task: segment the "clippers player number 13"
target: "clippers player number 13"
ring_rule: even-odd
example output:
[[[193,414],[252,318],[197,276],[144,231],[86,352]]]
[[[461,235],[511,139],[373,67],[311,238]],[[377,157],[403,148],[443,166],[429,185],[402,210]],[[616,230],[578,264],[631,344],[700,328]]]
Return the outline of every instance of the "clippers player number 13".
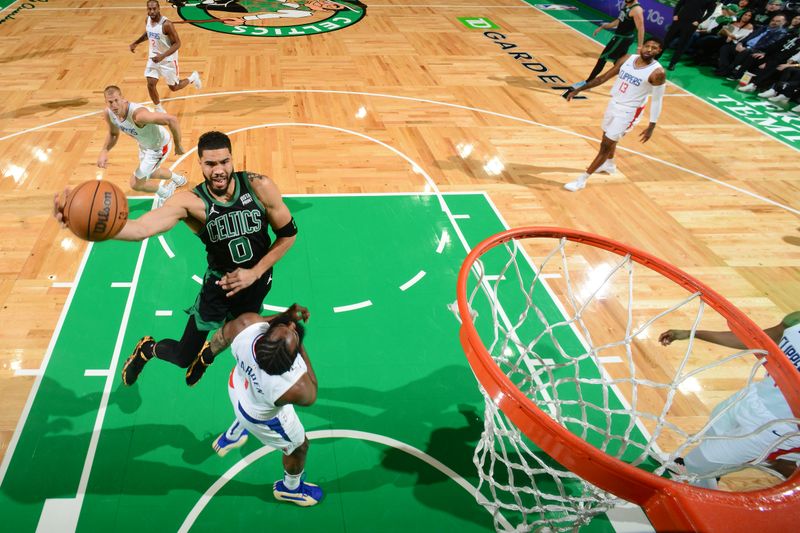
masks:
[[[641,134],[641,142],[647,142],[652,135],[661,112],[666,80],[665,71],[655,58],[663,51],[661,40],[650,38],[644,41],[640,55],[632,55],[621,58],[609,71],[579,87],[573,87],[564,96],[569,101],[579,92],[601,85],[613,77],[618,76],[611,92],[612,98],[606,110],[602,125],[603,135],[599,151],[587,170],[575,180],[565,185],[566,190],[574,192],[584,188],[589,177],[595,172],[616,173],[616,167],[613,160],[617,142],[638,123],[648,97],[652,94],[649,125]]]

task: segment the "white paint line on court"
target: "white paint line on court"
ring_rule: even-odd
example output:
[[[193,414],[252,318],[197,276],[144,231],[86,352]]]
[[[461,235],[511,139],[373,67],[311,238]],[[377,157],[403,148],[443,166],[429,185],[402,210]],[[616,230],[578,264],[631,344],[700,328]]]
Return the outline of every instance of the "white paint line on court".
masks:
[[[73,286],[73,282],[53,282],[51,286],[51,287],[56,288],[72,288]]]
[[[266,310],[280,313],[285,311],[289,308],[287,307],[275,306],[267,304],[262,304],[263,309]]]
[[[42,376],[48,365],[54,348],[69,310],[94,243],[89,242],[79,265],[72,288],[70,290],[47,348],[35,381],[31,389],[7,448],[0,463],[0,487],[3,482],[20,436],[29,414],[34,400],[42,381]]]
[[[623,359],[617,356],[598,356],[597,358],[600,362],[605,364],[614,363],[622,363]]]
[[[84,373],[84,377],[107,377],[111,374],[109,369],[86,369]]]
[[[43,370],[40,368],[38,369],[18,369],[14,370],[14,376],[40,376],[43,374]]]
[[[470,215],[468,214],[454,214],[453,217],[455,219],[470,219]]]
[[[358,303],[342,306],[334,307],[333,309],[334,313],[348,312],[351,311],[371,306],[374,304],[370,300],[366,300]]]
[[[378,434],[349,430],[320,430],[306,432],[309,440],[332,438],[361,440],[379,444],[402,451],[412,456],[434,468],[455,482],[476,499],[482,506],[488,503],[483,495],[472,485],[459,474],[436,459],[422,451],[406,443]],[[240,460],[219,477],[204,493],[190,511],[179,528],[178,533],[188,533],[212,498],[225,487],[225,485],[246,468],[261,458],[273,452],[275,448],[263,446]],[[499,513],[496,518],[505,531],[513,531],[512,525]]]
[[[164,99],[164,101],[175,101],[187,99],[244,94],[302,93],[307,94],[337,94],[384,98],[425,103],[466,110],[498,117],[540,127],[575,137],[599,143],[599,139],[551,125],[538,122],[528,119],[488,110],[464,105],[406,96],[354,91],[350,91],[315,89],[255,89],[251,90],[225,91],[187,95]],[[618,150],[630,153],[706,180],[787,211],[800,216],[800,210],[785,205],[755,193],[701,173],[641,152],[622,146],[617,146]],[[102,109],[34,127],[0,137],[1,141],[58,124],[102,113]],[[763,135],[777,141],[794,150],[794,147],[759,130],[753,126],[736,118],[725,114],[738,122],[749,126]],[[441,196],[437,188],[435,195]],[[183,155],[177,162],[184,160]],[[568,24],[562,24],[573,30]],[[590,37],[583,36],[595,42]],[[540,12],[544,14],[541,10],[533,8]],[[526,5],[521,7],[534,7]],[[555,19],[545,14],[548,18]],[[717,108],[706,102],[711,107]],[[678,87],[681,91],[685,89]]]
[[[539,275],[540,279],[559,279],[563,276],[557,273],[545,273],[547,274],[543,274]]]
[[[133,275],[133,279],[121,320],[113,353],[107,373],[105,382],[96,418],[76,494],[77,505],[79,510],[83,503],[102,428],[103,421],[105,416],[120,354],[125,336],[142,267],[149,239],[142,241]]]
[[[129,288],[133,285],[132,284],[131,282],[112,282],[111,284],[111,288]]]
[[[171,259],[175,257],[175,255],[171,249],[168,245],[163,235],[159,235],[158,240],[166,254]]]
[[[36,529],[36,533],[64,533],[76,531],[78,521],[80,513],[81,505],[77,498],[49,498],[45,500]]]
[[[506,279],[504,275],[490,275],[488,274],[484,276],[485,279],[489,281],[495,281],[499,280],[503,281]]]
[[[2,8],[0,8],[0,13],[1,13],[7,9],[8,9],[16,4],[19,0],[15,0],[15,1],[6,6]]]
[[[439,241],[436,251],[437,254],[441,254],[444,250],[445,246],[450,242],[450,237],[447,229],[443,229]]]
[[[399,287],[401,291],[405,291],[411,287],[424,277],[427,273],[423,270],[421,270],[413,277],[405,283]]]
[[[196,275],[192,275],[192,279],[196,282],[201,285],[203,284],[203,279]]]
[[[168,317],[173,315],[173,314],[172,310],[156,310],[155,312],[155,316],[164,317]]]

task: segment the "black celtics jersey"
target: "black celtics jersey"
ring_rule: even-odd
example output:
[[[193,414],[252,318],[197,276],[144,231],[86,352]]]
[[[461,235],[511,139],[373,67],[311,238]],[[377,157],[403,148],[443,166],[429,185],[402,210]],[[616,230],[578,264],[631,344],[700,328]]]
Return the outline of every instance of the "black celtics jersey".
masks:
[[[630,36],[635,35],[636,31],[635,23],[634,19],[630,16],[630,12],[635,8],[640,6],[637,2],[629,6],[623,5],[618,17],[619,23],[614,33],[619,36]]]
[[[204,182],[194,188],[193,192],[204,201],[206,210],[206,223],[198,234],[206,248],[209,269],[222,273],[227,273],[239,268],[250,268],[266,255],[271,243],[265,209],[250,186],[246,172],[235,172],[232,177],[235,183],[235,191],[229,203],[223,203],[213,198]]]

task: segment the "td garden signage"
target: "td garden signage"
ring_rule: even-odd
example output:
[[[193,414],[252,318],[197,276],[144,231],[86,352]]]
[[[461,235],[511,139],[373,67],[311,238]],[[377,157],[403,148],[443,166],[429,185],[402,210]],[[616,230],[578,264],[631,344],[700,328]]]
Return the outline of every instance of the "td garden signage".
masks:
[[[366,6],[359,1],[297,0],[286,1],[280,0],[169,0],[177,10],[179,15],[185,22],[210,31],[253,37],[287,37],[312,35],[334,31],[354,25],[366,15]]]

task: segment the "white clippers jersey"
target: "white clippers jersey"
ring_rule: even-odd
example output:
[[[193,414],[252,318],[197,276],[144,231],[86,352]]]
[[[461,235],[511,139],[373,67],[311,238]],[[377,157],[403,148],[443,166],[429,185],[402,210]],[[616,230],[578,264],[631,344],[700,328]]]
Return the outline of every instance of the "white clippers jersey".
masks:
[[[651,94],[653,87],[648,80],[653,71],[662,67],[657,61],[652,61],[650,64],[640,68],[634,67],[634,62],[639,56],[635,55],[631,55],[622,65],[615,83],[611,91],[612,101],[618,104],[638,108],[644,106],[649,95]]]
[[[146,20],[146,29],[149,45],[149,52],[148,57],[152,58],[157,55],[166,52],[173,43],[163,30],[163,25],[167,22],[167,18],[162,16],[157,23],[153,24],[149,16]],[[161,62],[172,61],[177,61],[178,57],[177,51],[171,55],[164,58]]]
[[[133,120],[133,114],[135,110],[145,106],[139,105],[129,101],[127,114],[124,120],[120,120],[110,109],[106,110],[111,121],[122,131],[133,138],[138,142],[140,149],[161,150],[163,146],[169,143],[170,137],[168,130],[164,126],[153,124],[147,124],[140,128]]]
[[[774,381],[771,377],[766,377],[765,379],[753,385],[756,393],[761,399],[765,407],[778,418],[795,418],[786,400]],[[797,370],[800,371],[800,323],[785,328],[779,346],[784,353]]]
[[[236,371],[231,374],[231,381],[230,385],[243,409],[249,416],[263,420],[274,418],[284,406],[276,406],[275,402],[307,372],[307,367],[301,355],[297,355],[292,365],[288,371],[278,376],[269,375],[259,367],[255,358],[255,341],[265,335],[269,328],[269,324],[265,322],[260,322],[247,327],[235,337],[231,345],[231,349],[236,361]]]

